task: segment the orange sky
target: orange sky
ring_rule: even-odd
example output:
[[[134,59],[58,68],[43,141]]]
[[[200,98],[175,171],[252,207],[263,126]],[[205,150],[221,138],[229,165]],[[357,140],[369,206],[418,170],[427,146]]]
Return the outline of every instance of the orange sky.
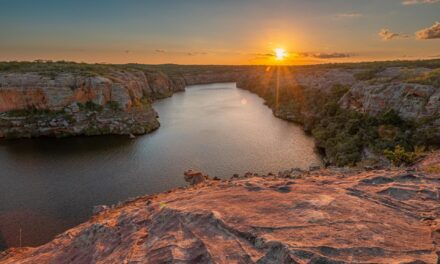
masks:
[[[280,0],[266,1],[262,0],[216,1],[188,0],[184,1],[172,0],[160,2],[150,0],[138,1],[97,0],[92,2],[84,0],[70,1],[40,0],[37,5],[32,0],[0,1],[0,60],[65,60],[94,63],[140,63],[153,64],[166,63],[189,64],[270,64],[274,63],[293,64],[307,64],[399,59],[425,59],[440,58],[440,26],[435,23],[440,20],[440,1],[371,0],[367,1],[329,0],[304,1],[298,0]],[[273,60],[274,48],[285,48],[289,56],[281,62]]]

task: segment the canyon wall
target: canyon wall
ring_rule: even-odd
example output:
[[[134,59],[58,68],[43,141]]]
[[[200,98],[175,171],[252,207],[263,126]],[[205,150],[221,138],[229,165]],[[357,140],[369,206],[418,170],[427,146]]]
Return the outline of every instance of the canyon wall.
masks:
[[[0,73],[0,137],[12,138],[46,136],[94,135],[107,134],[142,134],[150,132],[158,127],[157,115],[151,106],[152,100],[170,95],[175,92],[184,90],[184,79],[169,77],[159,73],[146,73],[139,71],[118,71],[114,70],[105,76],[78,76],[68,73],[58,74],[52,77],[34,73]]]
[[[221,71],[203,70],[197,73],[179,73],[167,74],[157,69],[124,69],[109,66],[104,73],[91,75],[59,70],[48,75],[44,72],[0,72],[0,138],[14,138],[48,136],[62,137],[76,135],[90,135],[119,134],[123,135],[147,133],[159,127],[156,113],[150,104],[155,100],[171,96],[175,92],[184,91],[185,86],[199,84],[219,82],[231,82],[237,80],[241,70]]]
[[[169,65],[96,65],[71,64],[49,68],[50,64],[37,64],[37,70],[19,68],[14,71],[0,72],[0,138],[17,138],[26,137],[118,134],[125,135],[147,133],[159,127],[158,116],[150,104],[155,100],[171,96],[174,92],[183,91],[187,85],[221,82],[237,82],[237,86],[255,93],[262,97],[277,117],[302,124],[305,130],[312,133],[317,140],[317,146],[325,152],[330,164],[346,165],[353,164],[375,153],[382,155],[385,149],[392,149],[398,145],[405,145],[405,149],[412,150],[417,146],[433,147],[440,145],[440,68],[410,67],[403,66],[383,67],[377,64],[366,66],[361,64],[293,67],[270,66],[191,66]],[[383,116],[392,109],[391,115]],[[341,156],[335,160],[332,156]],[[351,126],[345,129],[347,123]]]
[[[429,76],[435,70],[424,68],[417,68],[411,69],[395,67],[386,68],[367,80],[360,80],[356,76],[366,70],[353,68],[313,68],[297,70],[286,68],[273,68],[244,74],[238,80],[237,86],[260,94],[275,96],[277,89],[281,92],[282,96],[295,96],[295,91],[303,94],[306,90],[325,94],[330,92],[335,85],[347,86],[347,91],[338,103],[343,109],[351,109],[374,116],[390,109],[394,110],[404,119],[416,119],[440,115],[440,86],[435,82],[428,84],[421,84],[417,77]],[[308,115],[307,109],[303,109],[302,115]],[[434,78],[440,81],[440,75]],[[287,98],[280,98],[281,101]],[[299,91],[299,87],[304,90]]]
[[[255,93],[264,98],[267,105],[272,108],[274,116],[301,124],[305,130],[314,136],[318,148],[324,155],[326,165],[351,166],[359,163],[389,165],[388,160],[393,157],[383,158],[386,152],[388,156],[398,155],[394,150],[403,148],[406,152],[400,155],[416,155],[412,152],[422,149],[437,149],[440,145],[440,68],[406,67],[384,67],[376,63],[368,66],[354,64],[344,67],[336,65],[331,66],[295,67],[271,67],[248,73],[238,80],[237,86]]]

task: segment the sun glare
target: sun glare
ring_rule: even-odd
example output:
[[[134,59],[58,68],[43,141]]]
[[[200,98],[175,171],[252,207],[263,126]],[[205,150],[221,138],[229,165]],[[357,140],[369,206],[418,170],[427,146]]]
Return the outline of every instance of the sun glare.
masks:
[[[282,48],[276,48],[275,51],[275,56],[276,60],[280,61],[284,59],[287,55],[286,51]]]

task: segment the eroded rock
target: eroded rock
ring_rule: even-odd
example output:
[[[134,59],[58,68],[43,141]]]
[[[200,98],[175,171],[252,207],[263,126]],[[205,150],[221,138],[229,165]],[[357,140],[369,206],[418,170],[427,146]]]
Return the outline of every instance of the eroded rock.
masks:
[[[241,178],[226,182],[218,181],[156,195],[137,198],[103,211],[87,222],[63,233],[47,244],[36,248],[10,249],[0,255],[0,263],[159,263],[343,263],[438,263],[440,247],[440,215],[439,200],[427,197],[440,190],[440,174],[414,171],[409,177],[406,169],[379,170],[344,173],[334,170],[321,169],[317,175],[294,180],[270,176]],[[203,179],[203,173],[191,171],[186,173],[192,179]],[[410,195],[399,193],[401,189],[411,190]]]

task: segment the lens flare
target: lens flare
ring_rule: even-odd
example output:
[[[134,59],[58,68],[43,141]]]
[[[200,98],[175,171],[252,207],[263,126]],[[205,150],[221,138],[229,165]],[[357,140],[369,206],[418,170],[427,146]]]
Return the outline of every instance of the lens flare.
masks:
[[[286,51],[282,48],[277,48],[273,51],[275,51],[275,56],[276,60],[279,60],[280,61],[284,59],[287,55]]]

